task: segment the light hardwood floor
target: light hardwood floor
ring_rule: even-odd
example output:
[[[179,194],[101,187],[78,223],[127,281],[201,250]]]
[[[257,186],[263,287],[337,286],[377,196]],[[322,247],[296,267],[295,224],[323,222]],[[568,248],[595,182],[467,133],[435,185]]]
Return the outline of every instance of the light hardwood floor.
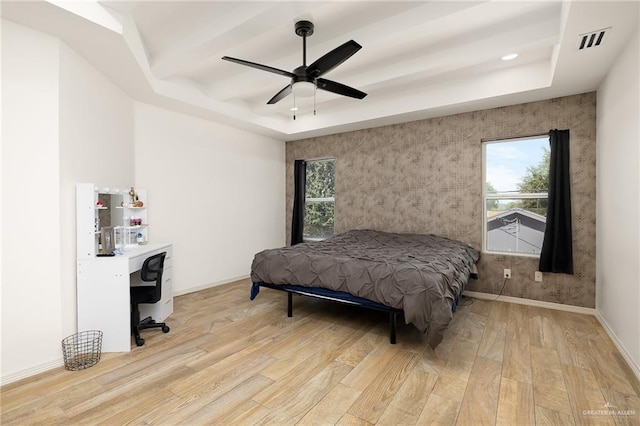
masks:
[[[443,342],[434,350],[426,346],[422,335],[413,326],[399,325],[397,345],[390,345],[385,314],[303,297],[294,297],[294,318],[286,318],[286,294],[263,288],[255,301],[249,301],[249,281],[241,281],[175,298],[175,313],[167,320],[172,332],[145,331],[146,345],[123,354],[104,354],[99,364],[84,371],[70,372],[61,368],[1,388],[1,425],[105,424],[227,425],[236,424],[419,424],[493,424],[516,425],[539,424],[640,424],[640,385],[595,317],[513,304],[479,300],[458,309]]]

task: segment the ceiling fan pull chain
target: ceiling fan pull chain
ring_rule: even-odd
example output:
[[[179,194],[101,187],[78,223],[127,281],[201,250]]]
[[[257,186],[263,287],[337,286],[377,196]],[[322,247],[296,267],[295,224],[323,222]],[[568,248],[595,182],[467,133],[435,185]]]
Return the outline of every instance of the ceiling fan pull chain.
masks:
[[[296,98],[294,94],[293,99],[293,120],[296,120],[296,109],[297,111],[296,102]]]
[[[313,113],[315,117],[316,114],[316,98],[317,86],[317,82],[314,81],[314,95],[313,97],[314,109]]]

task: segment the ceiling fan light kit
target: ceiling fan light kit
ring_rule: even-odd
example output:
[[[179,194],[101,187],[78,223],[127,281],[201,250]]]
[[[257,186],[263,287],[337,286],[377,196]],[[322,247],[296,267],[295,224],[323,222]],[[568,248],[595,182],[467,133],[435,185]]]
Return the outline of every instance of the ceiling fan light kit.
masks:
[[[312,97],[315,93],[316,86],[313,82],[299,81],[301,82],[296,82],[292,84],[292,92],[294,96],[299,97]]]
[[[295,106],[295,97],[309,97],[314,96],[314,116],[315,114],[315,96],[316,88],[341,95],[358,99],[363,99],[367,94],[354,88],[329,80],[320,77],[338,66],[363,47],[351,40],[329,52],[307,67],[306,60],[306,37],[311,36],[314,30],[314,25],[309,21],[298,21],[295,25],[295,33],[303,39],[303,65],[290,72],[260,64],[226,56],[221,59],[291,78],[289,84],[270,99],[266,104],[274,104],[290,94],[294,94],[294,108]]]

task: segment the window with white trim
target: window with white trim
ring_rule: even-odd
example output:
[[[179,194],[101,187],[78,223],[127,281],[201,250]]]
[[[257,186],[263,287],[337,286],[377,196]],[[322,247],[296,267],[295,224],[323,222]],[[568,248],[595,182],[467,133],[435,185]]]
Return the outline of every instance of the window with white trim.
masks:
[[[483,251],[490,253],[531,256],[539,256],[545,231],[548,200],[549,161],[550,157],[549,140],[547,134],[542,136],[483,142]]]
[[[335,159],[323,159],[321,160],[311,160],[306,162],[306,182],[305,205],[304,228],[303,237],[305,241],[312,241],[321,240],[334,235],[335,188]]]

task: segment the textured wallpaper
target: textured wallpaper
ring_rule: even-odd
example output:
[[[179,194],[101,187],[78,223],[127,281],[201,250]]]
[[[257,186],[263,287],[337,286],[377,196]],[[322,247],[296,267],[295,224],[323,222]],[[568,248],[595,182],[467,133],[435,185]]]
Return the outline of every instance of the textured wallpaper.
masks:
[[[538,265],[538,258],[483,254],[478,266],[480,279],[471,281],[467,289],[498,294],[503,283],[503,268],[512,268],[512,278],[504,287],[504,295],[589,307],[595,307],[595,179],[596,93],[587,93],[573,96],[436,118],[286,143],[287,185],[287,242],[291,226],[293,161],[297,159],[336,158],[335,229],[338,233],[351,229],[366,228],[392,232],[432,233],[463,241],[481,250],[482,238],[482,153],[481,140],[546,133],[551,129],[571,129],[571,175],[574,263],[575,275],[545,273],[543,282],[534,282],[534,273]]]

